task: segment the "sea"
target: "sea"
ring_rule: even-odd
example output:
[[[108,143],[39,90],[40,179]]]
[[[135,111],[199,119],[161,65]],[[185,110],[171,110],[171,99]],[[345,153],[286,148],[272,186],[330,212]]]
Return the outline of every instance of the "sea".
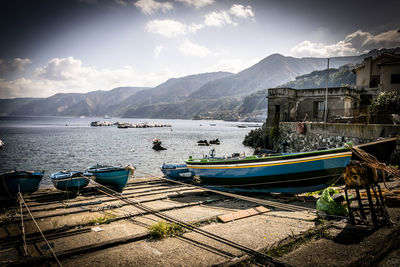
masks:
[[[41,183],[43,187],[51,185],[50,174],[62,170],[84,170],[88,167],[96,164],[115,165],[133,165],[136,169],[134,177],[149,177],[162,175],[159,167],[164,163],[182,163],[191,156],[195,158],[202,157],[209,154],[211,149],[215,149],[217,156],[228,156],[234,153],[243,153],[250,156],[254,150],[241,144],[246,134],[254,128],[238,128],[239,122],[232,122],[205,120],[140,119],[115,118],[107,119],[108,122],[154,123],[171,125],[171,127],[139,128],[118,128],[114,126],[91,127],[90,121],[105,121],[105,118],[93,117],[78,118],[72,117],[0,117],[0,138],[5,144],[0,151],[0,173],[11,170],[44,171],[45,175]],[[152,150],[152,140],[156,138],[160,139],[167,150],[158,151]],[[197,146],[197,140],[212,140],[218,138],[221,145]]]

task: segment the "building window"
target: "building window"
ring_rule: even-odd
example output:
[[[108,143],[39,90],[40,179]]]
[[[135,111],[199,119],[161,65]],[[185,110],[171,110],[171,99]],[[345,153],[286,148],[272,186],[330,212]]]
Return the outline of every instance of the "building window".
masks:
[[[391,77],[391,84],[400,84],[400,74],[392,74]]]
[[[379,87],[378,86],[380,83],[380,76],[378,75],[372,75],[371,78],[370,82],[370,86],[368,87],[373,88]]]

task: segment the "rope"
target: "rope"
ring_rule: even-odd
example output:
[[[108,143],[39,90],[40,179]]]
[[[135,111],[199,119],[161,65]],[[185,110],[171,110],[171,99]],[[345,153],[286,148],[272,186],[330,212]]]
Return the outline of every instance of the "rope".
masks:
[[[32,219],[32,220],[38,229],[47,246],[50,250],[57,263],[60,267],[62,266],[57,257],[43,233],[36,221],[32,214],[23,198],[22,194],[19,192],[18,191],[18,196],[20,200],[27,210]]]
[[[316,212],[316,210],[310,208],[297,206],[289,204],[281,203],[274,201],[265,200],[246,196],[235,194],[207,188],[190,184],[185,183],[178,181],[172,180],[165,178],[159,178],[170,182],[171,182],[183,185],[189,185],[202,190],[209,191],[214,193],[223,195],[244,200],[251,202],[281,209],[289,211],[295,211],[293,212],[299,211]]]
[[[19,193],[18,197],[18,201],[20,205],[21,224],[22,233],[23,245],[24,252],[24,256],[26,256],[28,255],[26,239],[26,235],[25,230],[23,216],[24,218],[23,213],[22,202],[19,196],[23,194],[20,194],[20,187],[18,184],[18,189]]]
[[[94,181],[90,181],[95,187],[98,191],[102,192],[107,195],[117,198],[126,203],[135,207],[151,213],[152,214],[158,217],[177,224],[187,229],[203,235],[219,242],[225,244],[242,251],[264,261],[277,265],[282,266],[288,266],[287,264],[278,260],[258,251],[244,246],[229,240],[206,231],[200,228],[194,226],[187,223],[174,218],[152,208],[139,203],[137,200],[132,200],[124,197],[119,193]]]

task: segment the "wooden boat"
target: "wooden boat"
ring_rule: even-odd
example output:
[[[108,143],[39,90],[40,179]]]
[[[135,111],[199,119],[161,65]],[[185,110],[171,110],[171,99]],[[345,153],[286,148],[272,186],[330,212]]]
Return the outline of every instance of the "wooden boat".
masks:
[[[375,141],[357,145],[355,146],[374,156],[381,162],[385,163],[387,161],[394,150],[396,146],[396,142],[397,138],[393,137],[394,138],[388,138],[382,139]],[[352,159],[358,159],[354,154]]]
[[[87,168],[87,172],[92,174],[94,176],[94,180],[99,183],[106,186],[111,187],[119,191],[123,189],[126,185],[129,178],[130,174],[133,176],[134,168],[129,165],[125,167],[121,166],[112,166],[102,165],[96,164],[98,165],[92,166]]]
[[[191,178],[192,176],[192,174],[190,173],[188,168],[186,164],[166,164],[164,163],[160,168],[164,175],[168,178],[175,180],[187,180]]]
[[[213,155],[199,159],[192,159],[191,157],[186,161],[189,171],[193,173],[195,181],[205,186],[220,190],[243,192],[266,192],[297,193],[310,192],[323,189],[333,184],[339,179],[350,160],[352,155],[351,151],[347,148],[336,148],[308,152],[294,153],[285,153],[266,156],[257,156],[218,158]]]
[[[45,172],[22,171],[18,171],[14,170],[16,171],[11,171],[0,174],[0,194],[6,197],[16,197],[17,193],[20,192],[23,194],[26,193],[32,193],[36,191],[39,187],[39,186]]]
[[[91,177],[91,173],[85,173],[78,171],[61,171],[51,174],[50,177],[51,179],[53,184],[57,189],[65,191],[76,191],[83,188],[87,186],[89,182],[89,178]]]

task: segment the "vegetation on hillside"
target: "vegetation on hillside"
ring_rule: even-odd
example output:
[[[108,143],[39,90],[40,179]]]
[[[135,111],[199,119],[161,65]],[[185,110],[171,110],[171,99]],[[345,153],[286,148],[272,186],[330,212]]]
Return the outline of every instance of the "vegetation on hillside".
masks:
[[[322,88],[326,87],[326,82],[327,70],[322,70],[314,71],[308,74],[297,76],[295,80],[289,82],[278,86],[282,88],[287,87],[297,89],[318,88]],[[354,66],[350,65],[346,65],[336,69],[329,69],[329,76],[328,87],[341,87],[345,86],[350,87],[354,87],[356,83],[356,75],[351,71]]]

